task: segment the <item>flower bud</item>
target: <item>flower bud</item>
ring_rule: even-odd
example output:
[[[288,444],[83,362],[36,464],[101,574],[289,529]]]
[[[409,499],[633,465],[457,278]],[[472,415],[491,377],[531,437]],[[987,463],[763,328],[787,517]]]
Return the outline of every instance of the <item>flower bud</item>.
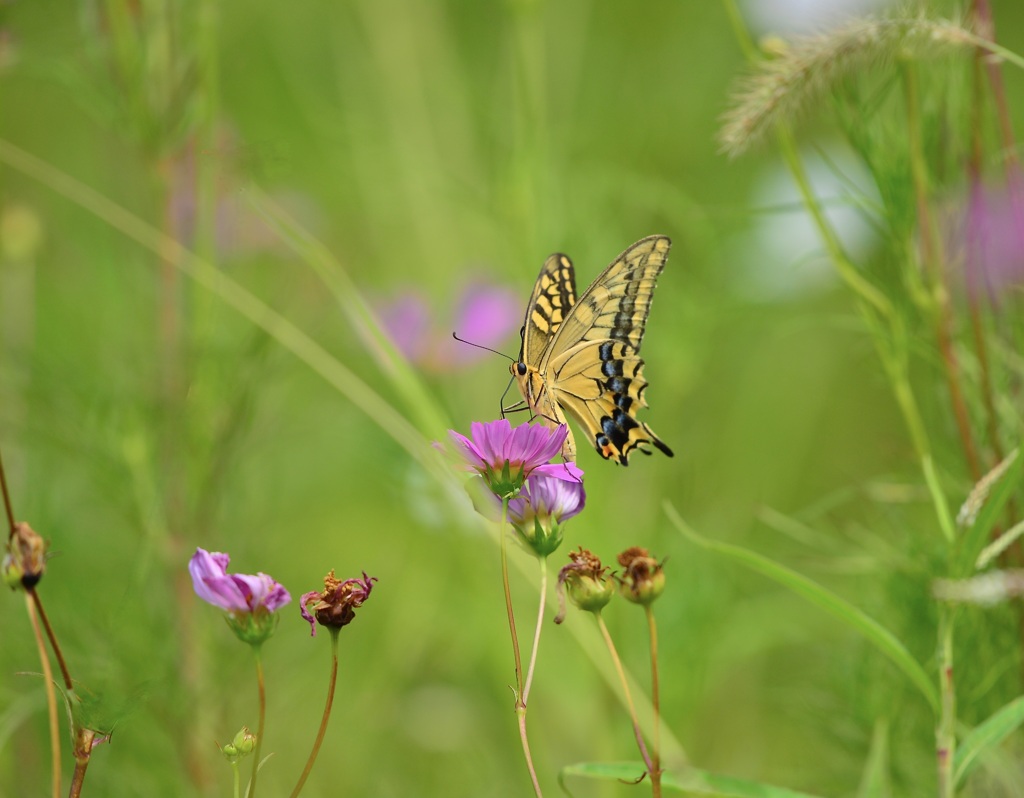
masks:
[[[572,562],[562,568],[559,574],[557,586],[560,608],[559,612],[554,621],[559,624],[563,622],[565,615],[565,594],[566,588],[570,599],[579,609],[597,614],[608,604],[615,592],[614,585],[606,574],[607,568],[603,566],[597,556],[580,547],[579,551],[570,552],[569,557]]]
[[[17,522],[8,542],[8,550],[3,560],[2,569],[5,583],[14,590],[19,586],[27,590],[33,589],[44,575],[46,556],[46,543],[26,522]]]
[[[638,547],[632,547],[621,553],[617,558],[618,562],[625,570],[621,577],[616,577],[620,592],[627,600],[643,605],[648,605],[661,595],[665,586],[665,577],[663,571],[663,565],[650,556],[648,550]]]
[[[231,742],[221,747],[221,750],[229,762],[234,762],[251,753],[255,748],[257,740],[256,735],[251,732],[248,727],[243,726],[241,730],[237,733]]]

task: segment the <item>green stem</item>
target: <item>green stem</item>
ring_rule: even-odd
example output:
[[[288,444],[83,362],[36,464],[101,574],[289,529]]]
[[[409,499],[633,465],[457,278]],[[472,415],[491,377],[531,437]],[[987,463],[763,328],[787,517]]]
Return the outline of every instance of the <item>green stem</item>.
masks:
[[[938,776],[938,798],[953,798],[955,791],[955,780],[953,774],[953,761],[955,754],[956,700],[953,671],[953,625],[951,615],[956,610],[943,604],[940,608],[939,625],[939,659],[941,702],[941,711],[936,733],[936,745]]]
[[[648,752],[641,730],[636,710],[622,663],[600,611],[593,613],[612,660],[621,684],[633,725],[634,735],[640,752],[648,772],[653,774],[655,767],[654,763]]]
[[[247,798],[255,798],[257,778],[265,729],[266,699],[264,676],[261,653],[261,647],[257,644],[253,648],[256,663],[259,701],[259,715],[257,737],[253,757],[253,766],[247,793]]]
[[[233,794],[234,798],[241,798],[240,777],[240,769],[237,761],[232,761],[231,764],[233,772]]]
[[[658,641],[656,621],[650,604],[646,604],[644,608],[648,624],[650,649],[653,721],[651,760],[651,767],[652,793],[655,798],[660,798],[661,794],[660,731],[660,690],[658,660]]]
[[[291,793],[289,798],[296,798],[301,791],[314,765],[323,741],[332,709],[336,686],[338,667],[338,643],[340,627],[329,627],[332,639],[331,647],[332,651],[332,666],[329,681],[329,687],[325,706],[317,736],[304,769],[295,787]]]
[[[546,556],[539,556],[540,572],[540,583],[539,587],[540,595],[537,618],[532,647],[530,661],[527,672],[523,694],[523,705],[527,704],[535,669],[546,602],[546,598],[548,575],[546,564],[547,560]]]

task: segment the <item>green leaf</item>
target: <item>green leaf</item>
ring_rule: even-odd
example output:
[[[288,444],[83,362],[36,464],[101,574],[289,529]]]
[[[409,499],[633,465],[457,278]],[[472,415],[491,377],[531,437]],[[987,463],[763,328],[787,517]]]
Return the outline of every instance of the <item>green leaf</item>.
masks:
[[[687,525],[670,502],[666,501],[664,505],[667,515],[687,539],[706,549],[721,553],[774,580],[839,619],[858,632],[891,660],[920,691],[937,714],[939,710],[938,690],[932,680],[895,635],[861,610],[816,582],[759,554],[735,545],[709,540],[699,535]]]
[[[663,789],[703,796],[719,796],[723,798],[818,798],[810,794],[759,782],[716,774],[696,768],[688,768],[680,771],[663,771],[662,776]],[[645,765],[639,762],[615,762],[611,763],[580,763],[564,767],[559,775],[559,783],[564,786],[564,779],[568,776],[635,783],[646,773]]]
[[[967,735],[957,748],[954,756],[953,769],[955,782],[958,786],[978,762],[980,757],[988,750],[1000,744],[1024,722],[1024,697],[1018,697],[997,711]]]

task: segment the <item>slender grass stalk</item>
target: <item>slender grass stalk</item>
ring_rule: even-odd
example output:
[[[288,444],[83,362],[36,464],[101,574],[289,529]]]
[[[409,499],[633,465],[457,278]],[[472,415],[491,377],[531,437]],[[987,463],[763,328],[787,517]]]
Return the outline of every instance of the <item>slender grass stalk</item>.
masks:
[[[655,766],[644,741],[638,717],[635,706],[623,666],[611,636],[601,613],[597,611],[592,613],[604,640],[618,676],[626,701],[639,751],[649,773],[653,773]]]
[[[660,690],[658,660],[658,643],[657,626],[651,603],[646,603],[644,609],[648,624],[651,668],[651,699],[653,714],[653,722],[651,756],[651,768],[652,790],[654,798],[661,798],[660,731],[661,720],[660,715]]]
[[[984,60],[986,71],[994,102],[1003,146],[1003,156],[1007,169],[1008,183],[1019,182],[1020,176],[1018,171],[1020,163],[1017,153],[1017,144],[1014,133],[998,58],[985,57],[986,50],[990,50],[977,43],[976,48],[976,64]],[[995,44],[995,30],[993,14],[988,0],[972,0],[972,9],[975,28],[981,38],[991,44]]]
[[[332,709],[336,688],[338,668],[338,646],[340,627],[327,627],[331,634],[331,650],[332,664],[326,701],[319,729],[308,759],[295,787],[290,794],[290,798],[297,798],[311,772],[319,753],[325,734]]]
[[[516,683],[515,692],[515,708],[524,756],[535,792],[538,798],[542,798],[542,793],[533,762],[527,734],[526,721],[526,706],[523,673],[520,650],[516,628],[509,581],[507,548],[508,514],[509,497],[505,495],[502,499],[502,514],[499,532],[501,567],[504,594],[515,664]]]
[[[523,694],[523,705],[527,705],[535,669],[537,658],[546,602],[548,576],[546,556],[538,556],[540,569],[539,598],[538,612],[531,653]]]
[[[928,172],[922,147],[922,136],[916,71],[912,65],[903,60],[901,68],[905,91],[907,126],[911,172],[915,193],[921,246],[926,270],[931,277],[936,319],[936,335],[958,433],[973,481],[977,482],[982,477],[982,469],[973,438],[968,410],[961,386],[960,369],[953,345],[953,313],[945,273],[943,249],[931,211],[929,199]]]
[[[52,794],[53,798],[58,798],[61,794],[61,748],[57,701],[53,681],[53,676],[45,643],[36,613],[36,605],[33,601],[35,590],[26,590],[26,606],[36,642],[43,672],[44,686],[46,692],[50,737]]]
[[[236,760],[231,762],[233,774],[233,794],[234,798],[241,798],[241,794],[240,771],[239,764]]]
[[[258,728],[255,748],[253,754],[253,761],[252,772],[247,792],[247,798],[254,798],[256,791],[256,785],[260,762],[262,745],[265,733],[266,698],[264,675],[260,645],[254,645],[253,650],[255,659],[257,675],[259,710]]]

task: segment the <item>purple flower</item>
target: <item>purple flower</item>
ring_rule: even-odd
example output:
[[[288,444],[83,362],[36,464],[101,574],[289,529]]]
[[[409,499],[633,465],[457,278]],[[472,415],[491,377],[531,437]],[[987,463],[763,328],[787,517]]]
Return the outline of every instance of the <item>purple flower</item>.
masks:
[[[534,473],[525,482],[518,496],[509,501],[509,516],[515,525],[528,525],[536,518],[554,517],[558,523],[567,520],[580,513],[585,506],[585,493],[582,482],[576,482],[553,477],[543,474]]]
[[[196,552],[189,562],[189,569],[195,591],[199,597],[213,605],[231,613],[253,613],[261,609],[271,614],[290,602],[291,598],[287,590],[267,574],[261,573],[253,575],[225,573],[231,557],[227,553],[210,552],[198,547]]]
[[[508,502],[509,518],[525,542],[539,555],[546,556],[557,549],[563,538],[562,523],[581,512],[585,503],[585,494],[582,482],[575,482],[556,478],[543,474],[534,473],[524,483],[517,496]]]
[[[500,496],[509,495],[519,488],[530,474],[545,474],[554,478],[578,483],[582,481],[583,472],[574,462],[548,463],[559,454],[569,430],[564,424],[552,430],[544,426],[524,423],[513,429],[506,418],[491,422],[470,424],[472,440],[450,429],[448,433],[469,466],[481,474],[494,492]]]
[[[486,356],[486,351],[454,340],[450,334],[454,330],[462,338],[484,347],[499,348],[521,323],[521,307],[517,294],[507,287],[473,281],[465,286],[457,302],[454,317],[451,322],[432,326],[430,321],[439,315],[422,296],[414,292],[406,292],[378,305],[377,312],[382,327],[399,351],[411,362],[429,371],[442,373],[465,367]]]

